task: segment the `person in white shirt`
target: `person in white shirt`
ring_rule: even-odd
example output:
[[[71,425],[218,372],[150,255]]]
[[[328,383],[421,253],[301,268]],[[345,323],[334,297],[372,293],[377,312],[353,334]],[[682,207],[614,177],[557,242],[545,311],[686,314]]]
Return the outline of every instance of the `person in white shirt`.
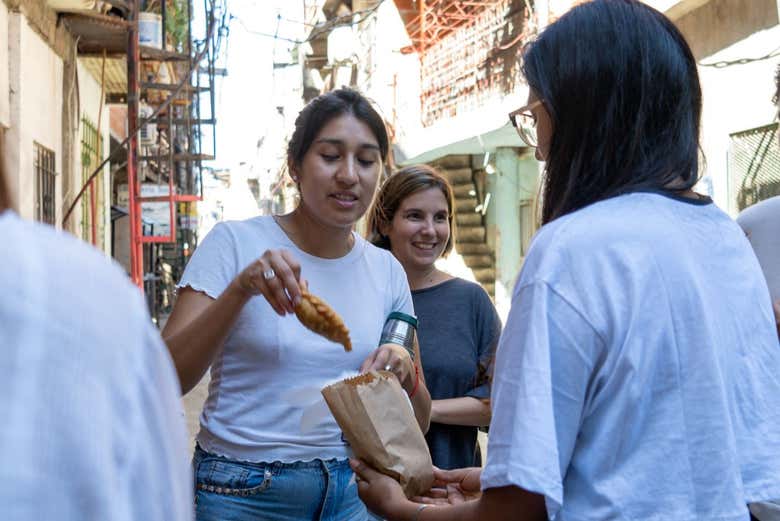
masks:
[[[776,196],[760,202],[743,210],[737,218],[737,222],[743,229],[758,259],[767,282],[774,310],[778,335],[780,339],[780,196]]]
[[[523,71],[530,87],[528,105],[510,114],[527,145],[545,162],[541,210],[542,228],[534,239],[513,293],[512,306],[498,348],[492,394],[492,420],[485,468],[435,472],[440,486],[419,503],[406,500],[396,482],[354,459],[361,497],[371,509],[391,521],[531,520],[580,521],[748,521],[748,504],[780,496],[780,357],[766,284],[744,232],[709,199],[691,191],[699,176],[698,154],[701,95],[695,59],[678,29],[661,13],[636,0],[596,0],[578,5],[549,26],[523,53]]]
[[[288,149],[288,166],[301,198],[293,213],[218,224],[195,251],[179,284],[181,291],[163,334],[174,359],[185,392],[192,388],[211,365],[209,394],[201,416],[195,457],[196,515],[199,521],[233,519],[365,521],[368,512],[358,497],[353,473],[348,464],[349,449],[332,415],[311,412],[325,406],[318,389],[357,370],[382,369],[393,371],[411,399],[420,428],[427,430],[431,407],[419,360],[398,344],[379,345],[384,322],[393,311],[413,314],[412,299],[403,269],[390,253],[368,243],[352,230],[371,204],[389,145],[384,122],[366,99],[356,91],[344,88],[315,97],[299,114]],[[351,352],[303,327],[292,311],[304,280],[312,294],[320,297],[340,314],[351,333]],[[313,401],[307,397],[311,388],[315,389]]]
[[[0,369],[0,415],[3,419],[0,440],[4,460],[0,465],[0,520],[38,520],[187,521],[193,519],[193,500],[187,438],[176,375],[168,352],[150,318],[141,294],[129,281],[126,275],[100,252],[73,237],[50,226],[23,220],[10,208],[11,202],[0,172]]]

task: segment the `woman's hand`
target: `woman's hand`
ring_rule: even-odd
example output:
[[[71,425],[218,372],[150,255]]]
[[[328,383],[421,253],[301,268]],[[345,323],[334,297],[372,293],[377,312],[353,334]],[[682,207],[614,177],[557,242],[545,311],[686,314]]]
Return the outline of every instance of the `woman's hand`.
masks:
[[[480,485],[481,469],[475,467],[450,470],[444,470],[434,467],[434,487],[424,496],[414,498],[418,503],[454,505],[477,499],[481,496],[481,489]]]
[[[376,471],[358,459],[350,459],[350,465],[355,473],[360,498],[372,512],[384,518],[393,518],[405,509],[408,509],[411,502],[407,500],[399,483],[392,478]]]
[[[773,301],[773,310],[774,312],[777,329],[778,335],[779,340],[780,338],[780,299]]]
[[[378,348],[365,360],[361,366],[360,371],[362,373],[374,370],[377,371],[382,370],[391,372],[395,375],[402,386],[407,393],[412,393],[416,382],[415,366],[409,354],[404,347],[396,344],[383,344]]]
[[[263,295],[275,311],[281,316],[294,312],[294,306],[301,297],[300,265],[289,251],[282,249],[276,250],[267,250],[256,260],[244,269],[234,280],[232,284],[249,295]]]

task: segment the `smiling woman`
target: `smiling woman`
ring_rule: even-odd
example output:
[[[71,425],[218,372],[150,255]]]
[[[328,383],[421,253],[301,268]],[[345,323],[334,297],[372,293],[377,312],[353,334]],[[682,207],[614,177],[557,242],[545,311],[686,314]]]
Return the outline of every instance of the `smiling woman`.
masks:
[[[402,346],[388,344],[375,348],[387,316],[394,311],[412,314],[412,300],[403,269],[388,252],[376,248],[352,231],[371,203],[388,149],[388,139],[382,119],[363,96],[351,89],[339,89],[312,100],[298,115],[288,149],[288,168],[301,193],[299,205],[291,214],[258,217],[244,221],[219,223],[194,253],[179,284],[181,291],[163,334],[173,358],[185,392],[192,388],[211,365],[211,383],[201,422],[194,463],[197,520],[266,519],[271,511],[277,519],[364,520],[367,515],[346,460],[349,451],[332,416],[304,429],[303,417],[309,404],[293,398],[312,386],[323,386],[349,372],[390,368],[409,395],[422,430],[427,430],[431,399],[423,381],[416,380],[422,369]],[[345,353],[342,347],[306,329],[292,313],[306,287],[331,305],[350,331],[352,350]]]
[[[487,294],[479,285],[452,276],[436,268],[435,261],[453,249],[453,192],[446,178],[428,165],[414,165],[403,168],[389,177],[381,188],[369,217],[369,240],[378,246],[390,250],[404,268],[411,288],[414,307],[419,323],[418,332],[425,379],[432,397],[431,426],[426,436],[434,465],[447,469],[482,464],[476,441],[478,428],[490,423],[490,388],[487,378],[487,367],[493,358],[501,327],[497,314]]]

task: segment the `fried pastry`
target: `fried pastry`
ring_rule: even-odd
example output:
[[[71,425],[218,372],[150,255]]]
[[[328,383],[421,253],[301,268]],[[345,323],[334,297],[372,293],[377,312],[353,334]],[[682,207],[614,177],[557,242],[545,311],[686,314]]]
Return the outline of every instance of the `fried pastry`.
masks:
[[[301,293],[301,302],[295,306],[295,313],[301,323],[306,327],[332,341],[340,343],[344,346],[345,351],[351,351],[351,342],[348,329],[339,315],[327,304],[321,299],[305,290]]]

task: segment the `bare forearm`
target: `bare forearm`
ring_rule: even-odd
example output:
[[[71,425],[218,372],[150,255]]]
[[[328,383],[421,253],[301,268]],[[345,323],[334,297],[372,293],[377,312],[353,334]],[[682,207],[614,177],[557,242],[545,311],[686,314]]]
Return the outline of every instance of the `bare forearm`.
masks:
[[[232,283],[222,294],[187,324],[169,331],[167,326],[163,333],[163,337],[169,349],[179,377],[183,394],[189,392],[198,382],[211,364],[224,343],[241,310],[251,296]]]
[[[489,425],[491,416],[490,405],[474,397],[461,397],[451,399],[435,400],[432,402],[431,415],[431,421],[442,424],[481,427]]]
[[[418,384],[418,389],[411,401],[415,412],[415,416],[421,429],[424,434],[428,432],[431,420],[431,397],[426,383],[422,365],[419,344],[416,336],[414,340],[413,350],[415,354],[413,358],[416,372],[415,378],[419,379]]]
[[[388,521],[508,521],[519,521],[523,519],[518,517],[516,512],[507,510],[501,511],[484,504],[481,498],[456,505],[430,506],[419,512],[419,504],[411,502],[403,507],[403,512],[399,512],[400,516],[388,518]]]
[[[398,515],[387,517],[388,521],[538,521],[546,521],[548,517],[543,496],[529,493],[514,487],[505,487],[501,489],[489,491],[478,498],[453,505],[432,505],[419,512],[420,505],[408,500],[393,511]]]
[[[430,394],[424,382],[420,381],[418,389],[411,400],[416,419],[423,433],[427,433],[430,426],[431,418],[431,399]]]

